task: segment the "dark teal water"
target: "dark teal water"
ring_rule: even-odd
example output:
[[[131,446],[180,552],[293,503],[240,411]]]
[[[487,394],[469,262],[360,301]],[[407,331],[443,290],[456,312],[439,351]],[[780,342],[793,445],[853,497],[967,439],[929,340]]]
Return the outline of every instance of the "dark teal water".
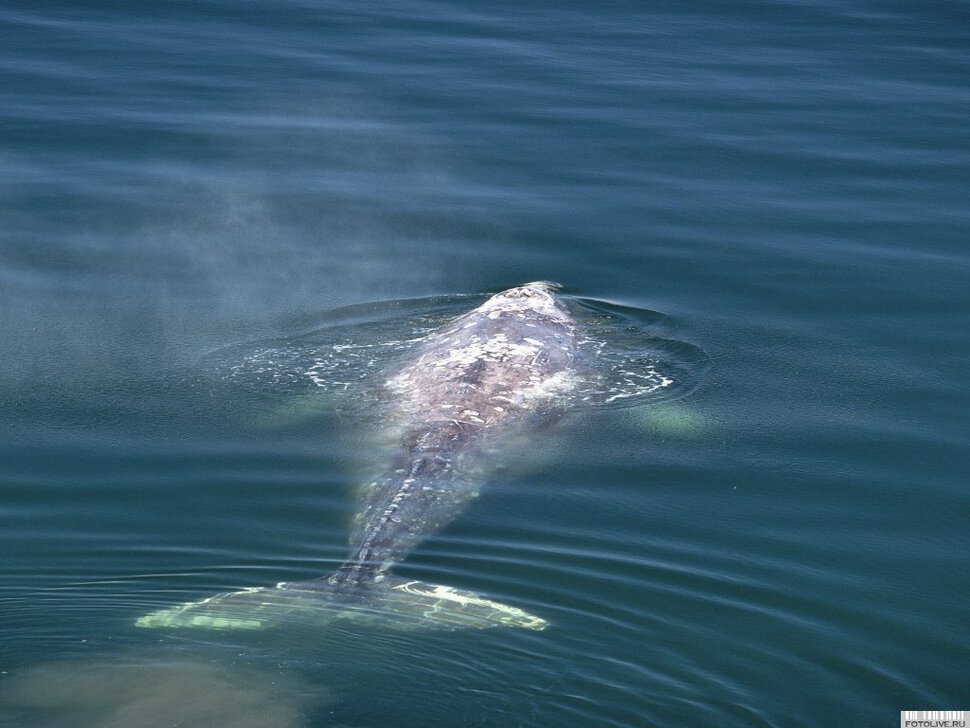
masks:
[[[0,726],[895,726],[900,709],[970,708],[970,557],[967,428],[970,290],[970,13],[964,3],[851,2],[341,3],[270,0],[257,3],[6,3],[0,11]],[[403,633],[346,628],[246,634],[136,630],[133,620],[148,611],[224,590],[322,575],[343,558],[352,487],[372,463],[365,432],[377,414],[294,397],[293,383],[226,375],[270,341],[294,347],[331,326],[336,309],[364,303],[371,345],[407,334],[400,311],[461,313],[463,298],[538,279],[562,281],[571,300],[621,308],[654,335],[706,351],[697,389],[677,401],[583,409],[535,436],[537,456],[497,472],[474,507],[410,558],[401,573],[478,591],[546,616],[546,632]]]

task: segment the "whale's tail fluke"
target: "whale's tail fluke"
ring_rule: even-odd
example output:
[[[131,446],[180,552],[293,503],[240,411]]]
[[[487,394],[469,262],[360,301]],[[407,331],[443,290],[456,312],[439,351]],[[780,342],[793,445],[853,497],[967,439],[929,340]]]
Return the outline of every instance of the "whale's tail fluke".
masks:
[[[152,612],[137,619],[136,626],[147,628],[196,628],[222,630],[256,630],[289,624],[318,626],[342,620],[402,630],[436,629],[440,630],[481,629],[498,626],[543,630],[549,625],[546,620],[515,607],[490,600],[473,592],[387,575],[380,582],[357,590],[331,586],[325,579],[300,582],[282,582],[273,587],[258,587],[215,595],[202,600]]]

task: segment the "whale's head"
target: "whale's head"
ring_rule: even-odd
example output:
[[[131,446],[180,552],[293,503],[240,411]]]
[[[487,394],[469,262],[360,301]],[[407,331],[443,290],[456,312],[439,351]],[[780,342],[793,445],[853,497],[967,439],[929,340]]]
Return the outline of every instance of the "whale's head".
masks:
[[[535,281],[502,291],[492,298],[502,297],[508,299],[526,299],[537,298],[542,300],[543,298],[553,300],[553,292],[560,290],[563,286],[558,283],[547,281]]]
[[[561,284],[545,281],[536,281],[505,290],[492,296],[480,309],[485,312],[492,311],[519,311],[532,310],[558,318],[564,316],[568,317],[568,313],[553,293],[561,288]]]

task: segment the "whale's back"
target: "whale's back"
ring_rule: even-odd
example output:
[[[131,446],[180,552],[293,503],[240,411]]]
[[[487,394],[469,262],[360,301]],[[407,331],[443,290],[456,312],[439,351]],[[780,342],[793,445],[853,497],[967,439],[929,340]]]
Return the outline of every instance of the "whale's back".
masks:
[[[500,293],[431,335],[418,354],[386,382],[403,423],[412,428],[443,422],[454,422],[474,430],[490,427],[542,406],[574,384],[572,367],[575,351],[575,323],[567,310],[543,288],[530,285]]]

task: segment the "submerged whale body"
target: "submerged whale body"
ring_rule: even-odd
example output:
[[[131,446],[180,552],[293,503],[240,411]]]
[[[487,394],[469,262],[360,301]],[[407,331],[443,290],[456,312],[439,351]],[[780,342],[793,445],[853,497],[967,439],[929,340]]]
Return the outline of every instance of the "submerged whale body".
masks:
[[[476,495],[482,482],[488,444],[498,436],[506,436],[535,419],[553,414],[577,381],[574,366],[577,348],[575,320],[554,293],[556,285],[541,281],[506,290],[429,335],[416,354],[385,382],[391,404],[385,420],[392,424],[400,446],[385,472],[362,488],[362,503],[351,533],[351,551],[345,563],[333,573],[317,579],[226,593],[144,615],[135,622],[139,627],[195,627],[217,629],[257,629],[298,619],[317,624],[343,619],[401,628],[482,628],[501,625],[540,630],[548,625],[543,618],[464,590],[397,577],[390,571],[423,539],[448,525]]]

